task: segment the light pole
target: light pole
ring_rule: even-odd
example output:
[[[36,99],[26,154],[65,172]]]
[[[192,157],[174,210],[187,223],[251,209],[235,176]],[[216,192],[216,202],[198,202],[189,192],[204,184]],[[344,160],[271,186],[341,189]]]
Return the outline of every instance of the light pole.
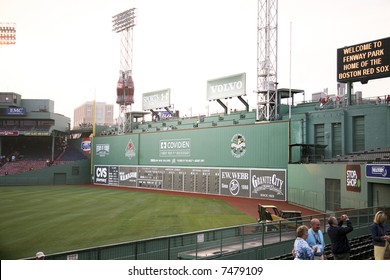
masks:
[[[133,38],[133,28],[135,25],[135,20],[136,16],[135,13],[136,9],[133,8],[113,16],[113,31],[121,34],[120,57],[120,74],[117,86],[117,99],[116,103],[119,104],[120,114],[118,118],[118,134],[123,134],[131,131],[131,116],[126,116],[126,113],[131,112],[131,106],[134,102],[134,84],[132,78],[132,58],[133,48],[132,44]]]
[[[14,45],[16,42],[16,24],[14,23],[1,23],[0,21],[0,46],[7,45]]]

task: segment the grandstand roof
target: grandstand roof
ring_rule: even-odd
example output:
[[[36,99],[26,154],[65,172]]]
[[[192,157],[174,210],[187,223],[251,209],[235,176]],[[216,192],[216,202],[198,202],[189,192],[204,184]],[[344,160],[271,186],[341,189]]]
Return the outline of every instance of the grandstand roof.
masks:
[[[281,99],[282,98],[289,98],[290,96],[290,89],[288,88],[280,88],[279,90],[278,88],[278,93]],[[296,89],[291,89],[291,94],[293,95],[299,93],[304,93],[304,90]]]

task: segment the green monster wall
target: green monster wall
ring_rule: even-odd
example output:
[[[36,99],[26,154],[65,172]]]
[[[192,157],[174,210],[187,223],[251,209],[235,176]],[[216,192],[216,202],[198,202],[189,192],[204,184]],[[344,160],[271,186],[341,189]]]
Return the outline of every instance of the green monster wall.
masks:
[[[225,127],[205,128],[150,133],[134,134],[119,136],[95,137],[93,145],[93,165],[105,164],[114,165],[138,165],[171,166],[230,167],[273,168],[286,168],[288,160],[288,122],[271,123],[273,124],[239,125]]]
[[[93,142],[92,154],[94,182],[98,184],[132,187],[154,188],[179,191],[251,197],[260,197],[286,201],[286,170],[288,159],[288,121],[282,122],[207,128],[200,128],[104,137],[96,137]]]

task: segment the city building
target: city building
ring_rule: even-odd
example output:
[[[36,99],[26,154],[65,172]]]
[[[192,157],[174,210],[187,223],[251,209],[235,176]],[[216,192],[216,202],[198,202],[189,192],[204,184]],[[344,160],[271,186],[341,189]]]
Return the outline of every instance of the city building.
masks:
[[[114,116],[113,118],[114,110],[114,105],[105,103],[106,102],[100,102],[88,101],[78,107],[74,110],[73,127],[75,129],[82,127],[88,126],[92,126],[94,122],[98,125],[110,126],[114,124]],[[94,109],[97,114],[94,114]]]

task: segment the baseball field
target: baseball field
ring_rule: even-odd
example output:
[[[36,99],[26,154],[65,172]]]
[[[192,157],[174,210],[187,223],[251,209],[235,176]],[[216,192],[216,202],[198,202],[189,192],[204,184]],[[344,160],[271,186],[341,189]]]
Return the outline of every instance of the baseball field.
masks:
[[[185,196],[180,196],[168,193],[142,192],[120,188],[107,188],[92,186],[54,185],[56,186],[22,186],[0,187],[0,259],[17,259],[34,257],[37,251],[42,251],[47,254],[69,251],[92,247],[148,238],[249,223],[253,223],[255,219],[220,199]]]

